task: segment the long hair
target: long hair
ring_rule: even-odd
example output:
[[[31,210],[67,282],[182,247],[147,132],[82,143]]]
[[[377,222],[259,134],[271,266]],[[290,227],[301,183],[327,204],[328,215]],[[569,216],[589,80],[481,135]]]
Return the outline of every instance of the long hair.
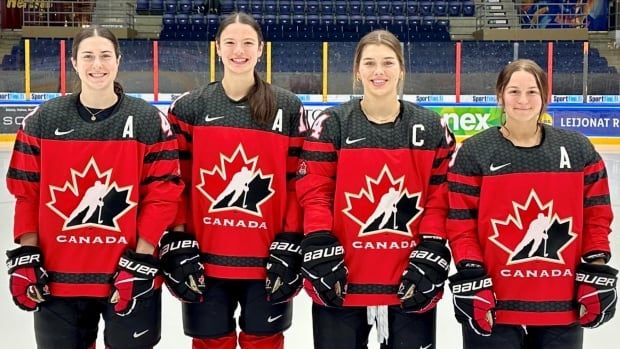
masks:
[[[102,37],[110,41],[113,45],[115,53],[116,59],[120,58],[121,56],[120,46],[117,38],[108,28],[97,26],[93,26],[81,29],[74,37],[73,40],[71,55],[74,61],[77,61],[77,57],[79,46],[84,39],[97,36]],[[114,81],[113,85],[115,94],[121,94],[125,92],[120,82]],[[74,89],[75,93],[81,92],[81,82],[79,78],[75,81]]]
[[[541,96],[542,101],[541,110],[539,111],[538,122],[540,123],[542,117],[546,110],[548,104],[549,90],[547,79],[547,75],[543,69],[535,62],[529,59],[518,59],[506,65],[499,74],[497,80],[495,89],[497,101],[501,101],[506,88],[513,74],[518,71],[523,71],[532,74],[534,77]]]
[[[271,121],[275,118],[276,106],[275,96],[271,87],[268,83],[261,79],[255,68],[253,74],[255,82],[248,93],[247,97],[251,112],[252,118],[260,124],[265,124]],[[215,39],[219,46],[220,42],[221,34],[226,27],[234,23],[239,23],[249,25],[256,32],[259,43],[264,43],[264,38],[260,26],[253,17],[243,12],[231,14],[221,21],[215,36]]]

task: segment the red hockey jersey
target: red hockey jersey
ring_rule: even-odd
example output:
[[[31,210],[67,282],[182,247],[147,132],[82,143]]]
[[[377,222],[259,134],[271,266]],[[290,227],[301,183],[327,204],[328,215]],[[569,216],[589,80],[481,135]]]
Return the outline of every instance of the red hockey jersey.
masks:
[[[49,273],[51,294],[57,296],[81,296],[104,297],[109,295],[112,277],[120,257],[126,248],[135,249],[138,236],[156,246],[164,231],[174,219],[183,185],[180,179],[177,142],[164,115],[144,101],[123,95],[116,113],[101,121],[87,122],[80,117],[77,108],[77,95],[55,98],[43,104],[29,115],[18,132],[7,176],[8,189],[16,198],[14,236],[16,242],[25,233],[37,233],[44,260],[44,266]]]
[[[272,85],[276,100],[276,114],[274,120],[262,126],[251,118],[249,105],[246,100],[234,101],[227,97],[221,84],[217,82],[185,94],[177,99],[171,107],[169,117],[178,135],[181,156],[182,176],[187,184],[185,209],[179,216],[176,223],[185,223],[187,231],[195,234],[200,247],[207,275],[212,277],[235,279],[262,279],[266,277],[265,267],[270,245],[276,234],[284,232],[301,233],[301,215],[295,192],[295,172],[303,139],[300,132],[303,115],[302,105],[296,95]]]
[[[485,131],[465,141],[457,154],[449,175],[450,212],[447,225],[450,242],[456,263],[464,260],[483,261],[493,281],[497,301],[497,323],[527,325],[567,325],[575,322],[578,314],[574,301],[575,268],[583,255],[593,252],[609,252],[608,236],[612,218],[606,169],[601,158],[587,138],[576,133],[558,129],[544,125],[541,145],[529,148],[517,147],[504,138],[497,127]]]
[[[332,231],[345,249],[345,264],[349,272],[344,306],[359,306],[399,304],[397,289],[411,253],[420,234],[439,236],[445,239],[445,219],[448,211],[446,174],[454,143],[452,136],[437,114],[408,102],[401,101],[401,112],[393,124],[378,125],[371,123],[361,111],[360,100],[356,99],[325,111],[313,122],[304,143],[298,173],[300,177],[297,187],[299,199],[304,211],[304,232]],[[313,291],[307,282],[305,286],[312,297]]]

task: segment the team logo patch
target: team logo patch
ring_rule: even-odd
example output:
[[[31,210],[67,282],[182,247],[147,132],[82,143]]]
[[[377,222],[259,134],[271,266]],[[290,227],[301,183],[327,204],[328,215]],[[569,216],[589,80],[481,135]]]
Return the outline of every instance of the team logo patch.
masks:
[[[102,171],[92,157],[82,171],[70,169],[70,179],[61,187],[49,185],[51,201],[45,205],[64,220],[63,231],[88,227],[95,227],[113,231],[120,232],[118,220],[133,208],[137,203],[130,200],[133,186],[121,186],[113,180],[113,169]]]
[[[201,182],[195,187],[212,203],[208,212],[213,212],[234,210],[241,211],[257,216],[262,217],[260,206],[274,194],[272,186],[273,175],[264,175],[258,166],[259,156],[249,158],[241,143],[230,156],[220,153],[220,164],[215,166],[211,170],[200,169]]]
[[[490,220],[495,234],[489,239],[509,254],[508,265],[539,260],[561,264],[565,264],[562,254],[563,250],[576,238],[576,234],[572,231],[572,217],[562,218],[553,211],[553,200],[543,204],[536,192],[532,190],[524,205],[513,201],[514,214],[509,214],[505,220],[494,219]]]
[[[360,226],[358,236],[366,236],[381,233],[392,233],[411,237],[412,233],[408,226],[424,211],[419,205],[420,193],[410,193],[404,187],[405,176],[394,178],[386,164],[376,178],[366,177],[366,186],[357,193],[345,193],[347,206],[342,212]]]

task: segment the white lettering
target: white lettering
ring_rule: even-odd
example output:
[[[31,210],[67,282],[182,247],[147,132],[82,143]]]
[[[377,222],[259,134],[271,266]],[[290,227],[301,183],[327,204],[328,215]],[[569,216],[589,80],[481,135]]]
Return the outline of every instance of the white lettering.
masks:
[[[244,228],[261,229],[267,230],[266,222],[261,222],[250,220],[239,220],[224,218],[226,219],[218,218],[214,218],[206,216],[207,217],[203,217],[203,224],[208,225],[228,227]]]
[[[120,244],[127,245],[128,243],[124,236],[115,236],[111,235],[102,237],[98,236],[93,237],[87,236],[77,236],[58,235],[56,238],[56,242],[64,244]]]
[[[352,243],[352,247],[355,249],[376,250],[387,250],[406,249],[408,250],[416,246],[414,241],[381,241],[377,242],[367,241],[365,242],[357,240]]]

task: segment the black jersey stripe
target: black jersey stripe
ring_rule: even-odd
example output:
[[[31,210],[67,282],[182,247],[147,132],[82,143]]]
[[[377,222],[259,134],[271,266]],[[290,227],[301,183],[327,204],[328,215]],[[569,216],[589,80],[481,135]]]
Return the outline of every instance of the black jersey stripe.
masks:
[[[476,186],[473,186],[460,183],[456,182],[449,182],[448,185],[449,192],[451,192],[463,194],[471,196],[479,197],[480,195],[480,188]]]
[[[174,123],[170,125],[171,126],[175,134],[182,136],[183,136],[188,143],[192,143],[192,136],[190,133],[183,130],[181,128],[178,124]]]
[[[70,273],[52,272],[48,272],[49,280],[51,282],[59,283],[76,284],[107,284],[111,283],[113,278],[113,274],[99,273]]]
[[[433,185],[439,185],[445,183],[447,180],[447,175],[432,175],[430,179],[430,184]]]
[[[40,174],[36,172],[26,171],[17,169],[10,167],[7,173],[7,178],[18,180],[23,180],[31,182],[39,182],[40,180]]]
[[[396,294],[398,290],[398,285],[373,284],[347,284],[347,294]]]
[[[177,183],[181,181],[181,177],[177,175],[165,175],[161,176],[149,176],[144,179],[141,183],[141,185],[147,185],[154,182],[158,181],[162,181],[166,182],[167,181],[171,181]]]
[[[599,196],[595,196],[589,197],[584,199],[584,208],[586,208],[594,206],[606,205],[610,205],[610,199],[609,195],[601,195]]]
[[[327,152],[307,151],[303,151],[300,156],[301,159],[310,161],[325,162],[335,162],[337,159],[337,152]]]
[[[207,253],[201,253],[201,260],[206,263],[210,264],[226,266],[237,267],[265,267],[268,258],[254,257],[225,256]]]
[[[476,209],[449,209],[447,218],[450,219],[460,220],[477,219],[478,214],[478,210]]]
[[[16,140],[14,146],[14,150],[24,154],[35,155],[37,156],[40,155],[40,148],[37,146],[32,145]]]
[[[181,160],[191,160],[192,156],[191,152],[188,150],[180,150],[178,153],[180,161]]]
[[[302,147],[300,146],[298,147],[289,147],[288,150],[288,156],[293,157],[299,157],[302,151]]]
[[[144,163],[152,163],[156,161],[163,160],[175,160],[179,158],[179,152],[175,150],[167,150],[165,151],[155,152],[147,154],[144,158]]]
[[[496,310],[513,311],[536,312],[544,313],[555,312],[563,312],[576,310],[575,309],[574,303],[570,301],[542,301],[538,302],[532,301],[506,300],[502,301],[497,301]]]
[[[599,180],[602,179],[607,178],[607,173],[605,168],[603,168],[603,169],[595,173],[590,174],[585,176],[584,179],[584,184],[587,185],[594,183]]]

